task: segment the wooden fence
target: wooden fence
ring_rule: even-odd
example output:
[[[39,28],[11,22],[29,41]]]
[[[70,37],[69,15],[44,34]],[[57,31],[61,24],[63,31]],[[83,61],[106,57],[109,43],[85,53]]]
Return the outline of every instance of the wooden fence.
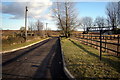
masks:
[[[91,45],[90,46],[100,50],[100,53],[104,51],[105,52],[112,53],[116,53],[117,55],[117,57],[120,53],[120,35],[103,35],[99,36],[101,35],[86,34],[80,34],[80,35],[76,37],[76,39],[81,41],[81,43],[83,43],[87,45]]]

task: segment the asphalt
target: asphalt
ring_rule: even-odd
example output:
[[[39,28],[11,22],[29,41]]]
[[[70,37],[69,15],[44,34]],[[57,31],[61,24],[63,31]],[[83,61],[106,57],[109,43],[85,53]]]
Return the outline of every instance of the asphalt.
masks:
[[[60,46],[60,42],[59,38],[51,38],[53,39],[49,39],[41,42],[30,47],[20,50],[3,54],[2,55],[2,76],[3,80],[9,79],[13,78],[11,79],[17,79],[19,78],[31,80],[36,79],[48,79],[52,80],[61,79],[68,80],[68,79],[64,72],[63,67],[62,56]]]

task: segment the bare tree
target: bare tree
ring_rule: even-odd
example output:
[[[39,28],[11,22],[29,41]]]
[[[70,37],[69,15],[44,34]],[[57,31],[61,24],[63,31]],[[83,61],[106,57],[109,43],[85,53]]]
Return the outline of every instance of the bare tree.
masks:
[[[58,27],[61,31],[62,29],[63,34],[67,37],[69,37],[72,31],[76,29],[79,25],[79,23],[77,19],[77,13],[75,7],[75,3],[69,2],[56,2],[53,7],[53,11],[54,17],[57,22]]]
[[[20,30],[24,31],[25,29],[25,27],[20,27]]]
[[[90,17],[83,17],[81,20],[81,25],[83,28],[85,32],[87,29],[87,27],[92,27],[93,21],[94,20]]]
[[[95,22],[95,24],[99,27],[105,27],[106,25],[106,19],[103,17],[96,17]]]
[[[120,29],[120,0],[118,3],[118,26]]]
[[[113,30],[117,27],[118,23],[118,3],[116,2],[112,2],[108,3],[108,4],[106,8],[106,13],[108,18],[107,18],[110,24],[113,28]]]
[[[46,36],[51,36],[52,32],[52,31],[50,27],[47,27],[46,31],[47,30],[46,34],[48,35]]]
[[[23,39],[24,37],[24,40],[26,40],[25,35],[25,27],[20,27],[20,35]]]
[[[34,31],[35,29],[35,23],[34,22],[30,22],[29,25],[29,29],[30,31]]]
[[[42,22],[38,20],[36,23],[36,29],[39,31],[43,29],[43,23]]]

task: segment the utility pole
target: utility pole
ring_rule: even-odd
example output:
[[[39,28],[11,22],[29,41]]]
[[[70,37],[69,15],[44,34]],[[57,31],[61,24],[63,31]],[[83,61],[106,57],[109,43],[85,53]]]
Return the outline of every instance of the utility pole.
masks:
[[[26,5],[25,10],[25,42],[27,39],[27,12],[28,10]]]

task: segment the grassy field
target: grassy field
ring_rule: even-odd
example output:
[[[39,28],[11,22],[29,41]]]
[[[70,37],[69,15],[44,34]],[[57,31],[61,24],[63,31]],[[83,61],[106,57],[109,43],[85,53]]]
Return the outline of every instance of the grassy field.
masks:
[[[27,42],[19,43],[10,45],[8,44],[9,45],[3,44],[2,45],[2,51],[6,51],[18,48],[22,47],[35,43],[44,39],[43,37],[43,39],[39,38],[35,38],[35,39],[28,40]],[[0,52],[1,52],[1,51],[0,50]]]
[[[72,39],[68,39],[62,38],[62,46],[64,54],[66,65],[68,69],[75,78],[120,78],[120,58],[110,55],[106,54],[108,53],[103,53],[101,62],[99,59],[99,51],[93,48],[86,45],[84,45],[77,41]]]

